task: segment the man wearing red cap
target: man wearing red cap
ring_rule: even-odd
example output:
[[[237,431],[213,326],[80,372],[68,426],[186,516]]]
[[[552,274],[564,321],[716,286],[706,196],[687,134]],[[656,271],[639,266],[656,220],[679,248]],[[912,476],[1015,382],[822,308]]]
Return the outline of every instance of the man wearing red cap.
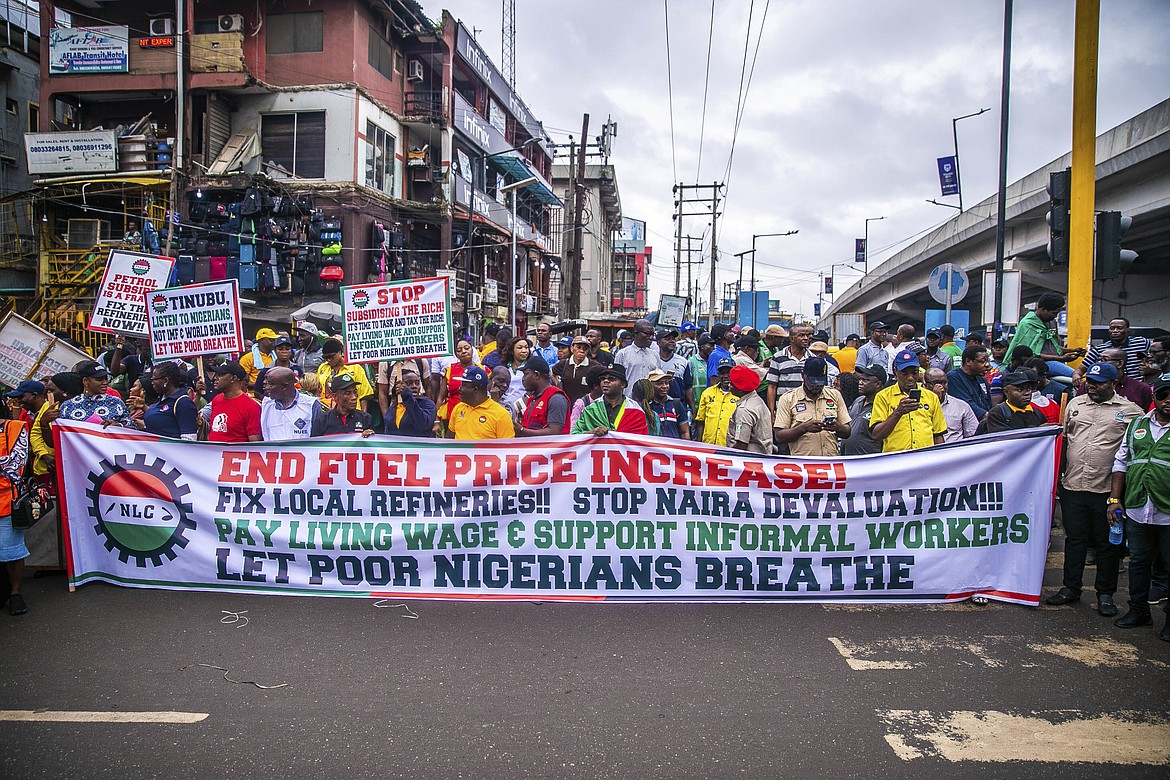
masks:
[[[727,445],[733,448],[760,454],[770,454],[772,447],[772,418],[766,404],[756,391],[760,384],[760,378],[757,372],[746,366],[738,365],[731,368],[729,377],[731,386],[731,392],[738,400],[730,422],[727,438]]]

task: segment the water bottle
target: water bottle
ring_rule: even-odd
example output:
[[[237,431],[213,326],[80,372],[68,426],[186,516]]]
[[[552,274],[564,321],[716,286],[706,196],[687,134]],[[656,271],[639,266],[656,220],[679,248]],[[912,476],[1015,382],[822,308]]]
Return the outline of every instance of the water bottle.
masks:
[[[1113,511],[1113,516],[1110,518],[1108,539],[1110,544],[1115,545],[1120,545],[1123,540],[1124,518],[1122,508],[1118,508]]]

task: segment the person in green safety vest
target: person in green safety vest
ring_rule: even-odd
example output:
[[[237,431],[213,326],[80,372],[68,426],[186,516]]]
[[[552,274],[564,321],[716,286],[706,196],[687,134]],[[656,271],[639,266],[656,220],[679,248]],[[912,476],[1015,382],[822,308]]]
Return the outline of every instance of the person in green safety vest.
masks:
[[[1170,436],[1166,435],[1170,427],[1170,373],[1164,373],[1154,380],[1154,409],[1130,422],[1113,464],[1111,490],[1107,509],[1111,520],[1123,518],[1130,551],[1129,584],[1129,612],[1113,623],[1120,628],[1133,628],[1152,624],[1150,601],[1153,561],[1159,551],[1164,562],[1170,561]],[[1170,642],[1170,600],[1162,607],[1168,618],[1159,634],[1160,639]]]

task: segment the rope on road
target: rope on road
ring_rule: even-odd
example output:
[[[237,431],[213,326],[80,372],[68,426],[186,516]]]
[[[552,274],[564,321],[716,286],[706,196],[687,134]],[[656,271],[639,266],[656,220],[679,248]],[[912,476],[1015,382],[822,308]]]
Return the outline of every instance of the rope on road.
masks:
[[[406,609],[406,614],[399,615],[400,618],[419,619],[419,615],[412,610],[407,604],[403,603],[392,604],[386,603],[389,599],[383,599],[373,603],[376,608],[396,608],[400,607]]]
[[[220,610],[225,616],[220,620],[221,624],[237,624],[236,628],[242,628],[250,623],[250,619],[244,616],[247,610],[236,612],[225,610]]]
[[[268,690],[288,687],[289,683],[283,683],[276,685],[264,685],[254,681],[243,681],[229,678],[230,670],[226,668],[203,663],[198,663],[179,668],[182,672],[194,666],[196,666],[218,670],[224,672],[223,678],[231,683],[242,684],[251,684],[261,689]]]

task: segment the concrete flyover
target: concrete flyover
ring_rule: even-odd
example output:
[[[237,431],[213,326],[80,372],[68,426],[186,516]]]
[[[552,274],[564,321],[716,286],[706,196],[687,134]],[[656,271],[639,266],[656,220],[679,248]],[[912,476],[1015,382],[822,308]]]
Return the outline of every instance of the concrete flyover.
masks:
[[[1116,316],[1127,316],[1135,326],[1170,328],[1170,186],[1170,103],[1170,98],[1099,136],[1096,145],[1096,211],[1117,210],[1134,219],[1122,246],[1140,253],[1130,272],[1116,279],[1093,283],[1093,324],[1095,328]],[[972,288],[955,310],[970,310],[972,327],[979,327],[983,269],[994,269],[997,199],[994,195],[958,215],[873,269],[866,277],[840,293],[821,319],[821,327],[829,328],[836,313],[865,312],[867,321],[880,319],[892,325],[907,322],[922,326],[926,310],[943,308],[931,298],[926,286],[933,267],[949,261],[966,271]],[[1067,269],[1050,264],[1046,251],[1049,233],[1045,217],[1050,202],[1046,189],[1050,172],[1070,166],[1071,152],[1009,185],[1007,192],[1005,247],[1005,267],[1022,271],[1023,303],[1031,303],[1043,291],[1067,292]]]

